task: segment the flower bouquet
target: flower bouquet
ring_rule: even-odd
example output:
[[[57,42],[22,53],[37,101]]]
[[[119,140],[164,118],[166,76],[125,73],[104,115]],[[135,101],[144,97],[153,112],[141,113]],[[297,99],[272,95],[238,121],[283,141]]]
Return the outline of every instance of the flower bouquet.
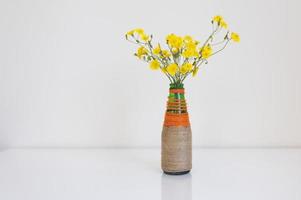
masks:
[[[183,82],[189,75],[196,76],[201,66],[208,63],[208,59],[220,52],[232,41],[239,42],[240,38],[238,33],[228,31],[228,26],[222,16],[214,16],[211,21],[212,27],[212,31],[206,40],[202,43],[191,36],[187,35],[182,37],[172,33],[166,36],[166,45],[164,46],[159,43],[156,45],[153,44],[153,35],[146,34],[144,30],[139,28],[130,31],[126,33],[126,40],[139,46],[136,53],[134,55],[149,64],[150,69],[155,70],[159,70],[167,77],[170,82],[170,87],[162,133],[161,166],[165,173],[175,175],[188,173],[192,167],[192,159],[191,130],[184,93]],[[223,37],[217,41],[217,36]]]

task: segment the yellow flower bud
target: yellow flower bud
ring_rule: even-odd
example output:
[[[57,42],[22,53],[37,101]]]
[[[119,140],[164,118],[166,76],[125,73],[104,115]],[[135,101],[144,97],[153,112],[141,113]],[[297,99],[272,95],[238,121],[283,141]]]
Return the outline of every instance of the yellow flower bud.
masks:
[[[159,44],[158,46],[153,49],[153,53],[156,55],[160,54],[161,50],[161,48]]]
[[[140,28],[138,28],[133,31],[137,33],[140,35],[144,34],[144,30]]]
[[[126,33],[126,36],[133,36],[135,31],[133,30],[129,31]]]
[[[179,49],[177,48],[172,48],[172,52],[173,54],[177,54],[179,51]]]
[[[219,15],[217,15],[213,17],[212,21],[219,23],[223,20],[223,17]]]
[[[197,75],[199,68],[197,67],[195,67],[192,73],[192,76],[195,77]]]
[[[142,40],[146,42],[150,41],[149,40],[149,36],[145,34],[142,34],[141,37]]]
[[[228,27],[227,23],[223,20],[220,21],[220,26],[223,28],[227,29]]]
[[[236,33],[232,32],[231,35],[231,39],[235,42],[240,42],[240,36]]]

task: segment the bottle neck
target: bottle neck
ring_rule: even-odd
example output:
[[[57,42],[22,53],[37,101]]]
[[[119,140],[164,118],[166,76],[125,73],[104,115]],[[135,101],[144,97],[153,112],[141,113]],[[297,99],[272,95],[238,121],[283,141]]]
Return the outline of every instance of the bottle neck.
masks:
[[[184,84],[182,83],[171,83],[170,85],[170,89],[184,89]]]
[[[182,88],[171,88],[169,89],[169,93],[167,105],[167,113],[187,113],[187,110],[185,98],[184,92],[185,94],[185,90],[182,86]]]
[[[181,84],[173,83],[171,85],[170,83],[169,94],[169,100],[175,99],[176,100],[183,99],[184,101],[185,97],[184,95],[185,91],[184,86],[181,82]]]

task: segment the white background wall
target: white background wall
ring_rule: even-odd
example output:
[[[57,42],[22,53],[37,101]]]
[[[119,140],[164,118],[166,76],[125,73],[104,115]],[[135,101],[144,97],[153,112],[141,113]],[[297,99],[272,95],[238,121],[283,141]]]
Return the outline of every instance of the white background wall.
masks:
[[[132,56],[136,47],[124,40],[124,33],[132,28],[141,27],[150,33],[154,33],[156,39],[163,41],[167,33],[190,34],[203,41],[211,31],[210,19],[213,15],[220,14],[228,21],[231,29],[240,33],[241,43],[231,45],[221,54],[213,58],[207,66],[201,70],[197,78],[186,81],[186,87],[193,133],[194,146],[232,147],[267,146],[301,146],[301,71],[299,50],[301,45],[300,4],[298,0],[235,0],[219,1],[205,0],[167,1],[155,0],[151,1],[133,0],[122,1],[76,0],[0,0],[0,147],[79,147],[120,146],[159,146],[163,118],[168,89],[168,81],[160,73],[149,70],[146,64]]]

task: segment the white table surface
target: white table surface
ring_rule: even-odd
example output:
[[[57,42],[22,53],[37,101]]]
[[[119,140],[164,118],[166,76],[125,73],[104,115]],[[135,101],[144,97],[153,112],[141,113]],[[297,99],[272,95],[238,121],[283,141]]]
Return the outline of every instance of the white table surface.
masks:
[[[56,200],[61,199],[80,200],[118,200],[122,199],[137,200],[222,200],[301,200],[301,149],[193,149],[193,169],[190,174],[179,176],[163,175],[160,169],[160,149],[8,149],[0,151],[0,200]]]

